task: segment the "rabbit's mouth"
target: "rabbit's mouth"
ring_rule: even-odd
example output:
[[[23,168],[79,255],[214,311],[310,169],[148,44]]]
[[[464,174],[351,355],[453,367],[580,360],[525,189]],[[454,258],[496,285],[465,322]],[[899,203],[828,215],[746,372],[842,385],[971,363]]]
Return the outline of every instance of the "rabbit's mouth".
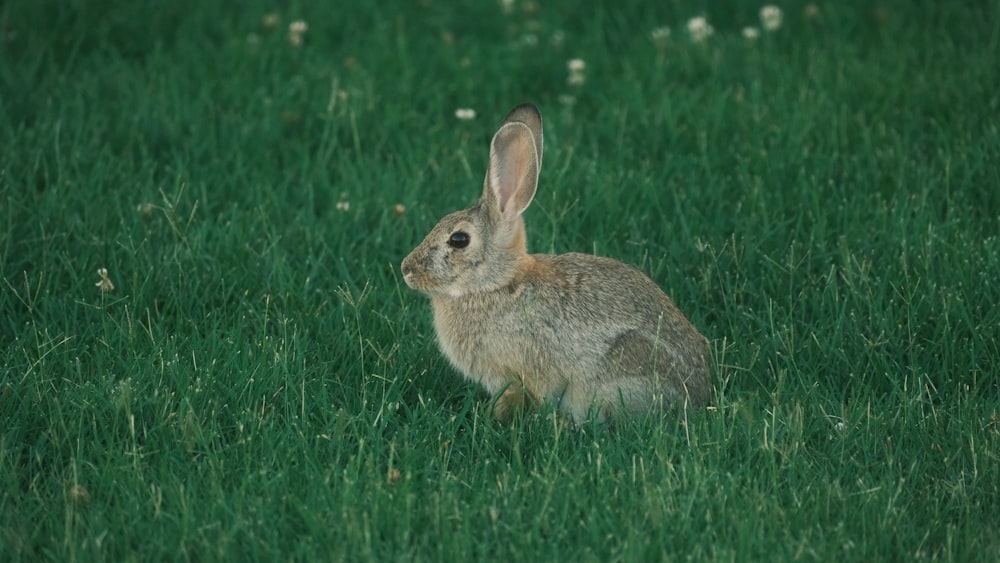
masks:
[[[401,271],[403,275],[403,280],[409,288],[429,294],[435,294],[438,290],[438,285],[432,277],[423,269],[414,265],[414,261],[408,258],[401,264]]]
[[[417,274],[413,271],[406,268],[406,264],[405,262],[402,270],[403,274],[403,279],[407,286],[412,289],[417,290],[421,290],[421,289]]]
[[[423,289],[418,282],[416,274],[413,272],[404,272],[403,278],[408,287],[415,290],[419,290]]]
[[[466,292],[460,289],[461,285],[455,280],[444,281],[434,276],[422,268],[416,267],[408,261],[404,261],[401,268],[403,275],[403,279],[407,286],[412,289],[420,292],[432,298],[457,298],[463,296]]]
[[[408,287],[432,297],[458,297],[462,295],[462,291],[444,286],[430,279],[427,275],[421,276],[414,272],[404,273],[403,278]]]

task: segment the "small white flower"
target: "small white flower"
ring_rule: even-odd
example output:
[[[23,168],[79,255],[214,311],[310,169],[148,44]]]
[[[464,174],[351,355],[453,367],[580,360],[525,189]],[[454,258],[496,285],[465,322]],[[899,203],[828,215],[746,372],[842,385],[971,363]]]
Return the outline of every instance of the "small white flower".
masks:
[[[304,21],[300,20],[296,20],[289,24],[289,40],[292,45],[297,47],[302,44],[302,37],[308,28],[308,24]]]
[[[661,26],[654,29],[650,32],[650,39],[655,43],[662,46],[669,38],[671,33],[670,28],[665,26]]]
[[[760,19],[762,23],[762,27],[767,31],[775,31],[781,27],[783,19],[783,13],[781,9],[774,5],[764,5],[760,11]]]
[[[705,17],[696,17],[689,20],[687,24],[687,30],[693,42],[702,42],[714,33],[714,30]]]
[[[566,82],[570,85],[578,86],[584,84],[586,80],[585,72],[586,64],[584,60],[577,58],[567,61],[567,67],[569,71],[569,75]]]
[[[275,12],[270,12],[272,13],[265,14],[262,19],[262,25],[264,28],[271,29],[277,27],[280,22],[280,18],[279,14]]]
[[[568,94],[559,95],[558,100],[562,105],[567,106],[571,106],[575,104],[576,100],[575,96]]]
[[[349,211],[350,207],[350,202],[348,201],[338,201],[336,204],[336,208],[338,211],[342,211],[344,212]]]
[[[101,280],[95,284],[103,294],[104,293],[114,290],[114,285],[109,277],[108,270],[105,268],[99,268],[97,272]]]
[[[750,40],[754,40],[758,38],[760,33],[758,28],[750,26],[742,28],[742,34],[746,39]]]
[[[470,120],[476,118],[476,113],[474,109],[470,108],[459,108],[455,110],[455,117],[460,120]]]

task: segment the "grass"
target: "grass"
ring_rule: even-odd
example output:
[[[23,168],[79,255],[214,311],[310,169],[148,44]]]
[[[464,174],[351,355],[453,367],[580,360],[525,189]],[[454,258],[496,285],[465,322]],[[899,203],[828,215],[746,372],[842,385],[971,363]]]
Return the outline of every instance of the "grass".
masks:
[[[355,2],[350,12],[306,3],[146,3],[14,1],[0,5],[0,552],[6,560],[792,560],[996,560],[1000,555],[1000,386],[1000,125],[998,4],[852,1],[786,5],[782,29],[747,42],[741,27],[756,24],[759,5],[739,0],[710,4],[622,2],[581,10],[572,2],[498,4],[473,2]],[[546,119],[546,157],[539,194],[527,215],[530,245],[536,252],[590,251],[638,265],[651,275],[715,344],[713,409],[631,421],[611,432],[595,423],[576,428],[548,412],[528,413],[503,426],[490,419],[488,401],[454,372],[436,349],[427,301],[401,283],[397,265],[440,216],[478,197],[490,136],[509,107],[530,99]],[[686,37],[685,21],[705,14],[716,33],[699,45]],[[296,18],[309,22],[301,47],[290,45],[286,25]],[[567,85],[567,60],[586,61],[585,84]],[[97,268],[107,268],[115,290],[99,292]],[[664,43],[649,37],[661,25],[673,31]],[[476,109],[475,120],[456,120],[459,107]]]

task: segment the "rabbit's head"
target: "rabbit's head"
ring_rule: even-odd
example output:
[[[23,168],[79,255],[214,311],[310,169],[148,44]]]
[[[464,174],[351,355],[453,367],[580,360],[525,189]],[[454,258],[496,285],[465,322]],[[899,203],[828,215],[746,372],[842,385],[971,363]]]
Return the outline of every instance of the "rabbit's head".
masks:
[[[433,296],[455,297],[497,289],[510,283],[517,273],[517,263],[527,256],[526,237],[521,213],[527,208],[535,194],[542,157],[542,127],[540,114],[533,105],[523,104],[509,113],[491,142],[490,159],[481,198],[473,207],[452,213],[441,219],[425,238],[404,260],[401,267],[405,282],[412,288]]]

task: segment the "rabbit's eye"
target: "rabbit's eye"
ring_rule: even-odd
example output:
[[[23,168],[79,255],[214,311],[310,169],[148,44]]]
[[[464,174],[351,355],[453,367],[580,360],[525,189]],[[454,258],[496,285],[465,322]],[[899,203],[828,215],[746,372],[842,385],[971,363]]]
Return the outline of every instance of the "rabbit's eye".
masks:
[[[471,239],[470,235],[462,231],[456,231],[458,232],[452,233],[448,241],[448,245],[453,248],[459,249],[467,247],[469,244]]]

